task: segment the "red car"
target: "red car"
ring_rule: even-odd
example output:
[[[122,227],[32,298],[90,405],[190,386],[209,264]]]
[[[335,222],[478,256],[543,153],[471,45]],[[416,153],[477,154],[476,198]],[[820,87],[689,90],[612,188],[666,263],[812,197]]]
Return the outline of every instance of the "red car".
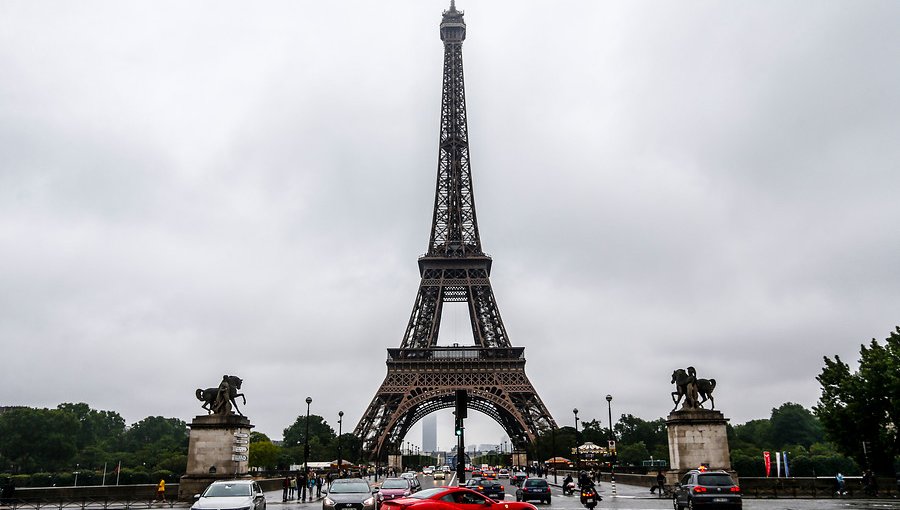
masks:
[[[381,506],[381,510],[463,510],[477,508],[469,505],[478,505],[478,509],[489,510],[537,510],[535,506],[527,502],[496,501],[472,490],[460,487],[439,487],[420,491],[408,497],[384,501]]]

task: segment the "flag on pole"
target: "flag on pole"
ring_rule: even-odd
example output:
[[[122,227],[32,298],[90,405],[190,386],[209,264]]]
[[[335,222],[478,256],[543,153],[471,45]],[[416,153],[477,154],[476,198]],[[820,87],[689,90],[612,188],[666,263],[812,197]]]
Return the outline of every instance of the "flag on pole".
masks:
[[[765,465],[765,470],[767,479],[770,475],[771,467],[771,461],[770,452],[768,451],[764,451],[763,453]]]
[[[788,478],[790,477],[789,471],[788,460],[788,452],[783,452],[784,467],[785,477]]]
[[[781,452],[775,452],[776,466],[776,477],[779,478],[781,477]]]

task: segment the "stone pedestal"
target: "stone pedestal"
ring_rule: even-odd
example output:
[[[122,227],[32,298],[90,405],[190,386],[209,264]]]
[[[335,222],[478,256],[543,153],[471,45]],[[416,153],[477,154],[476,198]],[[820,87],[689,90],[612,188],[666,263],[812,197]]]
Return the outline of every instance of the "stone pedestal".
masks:
[[[726,426],[727,420],[720,411],[700,409],[674,411],[666,419],[668,435],[670,469],[666,474],[668,484],[674,484],[688,471],[706,465],[711,470],[725,470],[732,473]]]
[[[180,478],[178,499],[184,501],[191,500],[194,494],[201,493],[212,481],[249,477],[249,434],[252,427],[248,418],[237,415],[209,415],[195,417],[190,426],[188,460],[186,474]]]

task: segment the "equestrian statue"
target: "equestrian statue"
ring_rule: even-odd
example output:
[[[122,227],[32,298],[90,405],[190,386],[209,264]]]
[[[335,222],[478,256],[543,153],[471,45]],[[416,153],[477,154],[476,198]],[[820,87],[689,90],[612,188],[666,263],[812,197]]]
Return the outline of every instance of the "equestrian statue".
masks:
[[[678,369],[673,372],[671,383],[676,385],[676,390],[671,393],[672,398],[675,405],[673,412],[678,409],[678,405],[683,398],[682,410],[700,409],[707,400],[711,402],[711,409],[715,409],[714,404],[714,399],[712,393],[716,386],[716,379],[698,379],[696,376],[696,371],[694,367],[688,367],[687,370],[683,369]]]
[[[233,414],[232,408],[241,416],[243,416],[238,407],[235,399],[240,396],[243,400],[243,405],[246,405],[246,399],[243,393],[237,393],[242,384],[242,379],[236,376],[230,375],[224,375],[221,383],[217,388],[197,389],[196,394],[197,399],[203,402],[201,407],[207,410],[209,414],[222,415],[226,416]]]

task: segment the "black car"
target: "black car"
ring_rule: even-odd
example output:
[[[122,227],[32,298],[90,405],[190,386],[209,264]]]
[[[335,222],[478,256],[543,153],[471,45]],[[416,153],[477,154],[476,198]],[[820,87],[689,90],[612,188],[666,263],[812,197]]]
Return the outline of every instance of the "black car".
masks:
[[[499,501],[503,501],[505,496],[505,490],[503,486],[499,481],[487,479],[482,477],[474,477],[467,480],[464,487],[478,492],[486,496]]]
[[[522,472],[514,472],[510,477],[510,483],[514,485],[519,486],[527,477],[526,473]]]
[[[501,482],[497,480],[485,478],[481,478],[476,487],[468,487],[485,495],[486,496],[498,501],[503,501],[505,498],[505,489]]]
[[[692,470],[685,474],[681,481],[674,486],[673,493],[673,505],[676,510],[684,508],[711,508],[742,509],[742,500],[740,488],[734,482],[730,475],[724,471],[708,471]]]
[[[516,501],[523,501],[536,500],[550,504],[551,502],[551,495],[550,488],[547,481],[542,478],[526,478],[516,492]]]

